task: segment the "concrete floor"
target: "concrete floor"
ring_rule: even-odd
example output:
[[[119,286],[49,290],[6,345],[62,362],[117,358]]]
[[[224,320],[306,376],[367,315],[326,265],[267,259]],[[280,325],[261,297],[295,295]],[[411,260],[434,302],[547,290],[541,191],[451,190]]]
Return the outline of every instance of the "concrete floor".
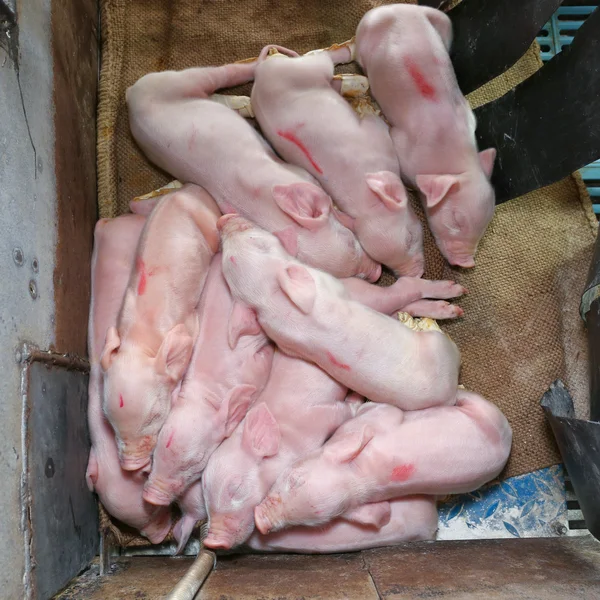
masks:
[[[478,541],[419,543],[355,553],[324,556],[278,555],[253,555],[220,557],[216,569],[209,577],[196,600],[341,600],[412,600],[430,598],[449,600],[589,600],[600,598],[600,544],[590,536],[577,538],[484,540]],[[96,565],[73,582],[56,600],[144,599],[155,600],[164,598],[192,563],[190,558],[146,557],[119,558],[110,574],[100,578]]]

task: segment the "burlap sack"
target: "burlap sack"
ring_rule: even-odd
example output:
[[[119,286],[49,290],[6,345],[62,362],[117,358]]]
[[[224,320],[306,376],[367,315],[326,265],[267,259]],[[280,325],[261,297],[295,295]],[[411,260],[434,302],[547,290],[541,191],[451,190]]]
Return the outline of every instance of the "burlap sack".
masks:
[[[500,206],[480,248],[475,269],[469,272],[453,271],[442,259],[428,234],[426,238],[427,277],[434,278],[453,278],[464,284],[471,293],[459,303],[465,308],[465,318],[443,326],[461,348],[463,360],[461,383],[493,401],[504,411],[514,430],[513,454],[502,477],[513,476],[557,463],[560,459],[538,401],[553,379],[563,378],[574,395],[578,417],[587,417],[587,353],[583,329],[577,309],[597,228],[589,197],[577,174],[558,183]],[[126,88],[147,72],[225,63],[257,55],[264,44],[276,42],[302,52],[350,39],[363,13],[378,3],[368,0],[310,0],[303,2],[259,0],[102,0],[102,66],[98,115],[98,182],[100,217],[112,217],[127,211],[129,199],[156,188],[172,179],[149,164],[131,139],[124,97]],[[536,43],[515,66],[470,96],[473,107],[499,97],[541,67]],[[381,280],[384,285],[391,282],[389,275]]]

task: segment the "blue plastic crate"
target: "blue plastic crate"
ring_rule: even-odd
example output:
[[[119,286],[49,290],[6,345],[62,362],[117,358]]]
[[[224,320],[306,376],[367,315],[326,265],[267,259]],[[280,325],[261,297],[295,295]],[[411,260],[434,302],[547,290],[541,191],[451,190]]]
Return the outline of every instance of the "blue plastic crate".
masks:
[[[595,6],[571,6],[559,8],[549,22],[545,24],[537,38],[537,40],[541,47],[541,57],[544,62],[549,60],[572,42],[575,34],[590,14],[595,10]],[[600,160],[599,160],[579,170],[582,176],[592,200],[594,213],[600,214]]]

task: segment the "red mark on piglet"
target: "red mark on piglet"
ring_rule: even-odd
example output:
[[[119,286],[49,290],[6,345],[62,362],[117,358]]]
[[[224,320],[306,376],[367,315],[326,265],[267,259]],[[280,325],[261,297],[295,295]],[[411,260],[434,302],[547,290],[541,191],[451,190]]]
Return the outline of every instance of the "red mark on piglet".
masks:
[[[122,408],[124,407],[124,402],[122,394],[120,394],[119,397],[119,407]]]
[[[136,262],[136,267],[138,271],[139,275],[139,280],[137,290],[138,297],[139,296],[143,295],[145,292],[147,282],[147,278],[145,266],[144,262],[139,256]]]
[[[391,475],[391,480],[396,482],[400,482],[408,480],[413,474],[415,470],[414,465],[410,464],[403,464],[405,465],[400,465],[394,468]]]
[[[285,130],[278,130],[276,134],[296,145],[309,161],[313,167],[319,174],[323,173],[322,169],[319,166],[315,161],[306,147],[297,137],[291,130],[283,131]]]
[[[337,360],[335,356],[331,353],[327,351],[327,357],[331,363],[335,366],[345,370],[350,371],[351,367],[348,365]]]
[[[173,440],[174,435],[174,431],[172,431],[170,436],[166,444],[166,448],[169,448]]]
[[[427,80],[419,68],[411,57],[404,57],[404,63],[410,75],[417,87],[421,95],[425,98],[431,100],[436,100],[436,92],[434,87]]]

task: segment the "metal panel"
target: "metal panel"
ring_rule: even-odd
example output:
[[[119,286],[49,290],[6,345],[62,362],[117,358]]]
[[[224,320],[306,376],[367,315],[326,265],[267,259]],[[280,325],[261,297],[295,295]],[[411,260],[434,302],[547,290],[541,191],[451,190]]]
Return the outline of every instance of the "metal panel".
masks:
[[[96,555],[98,547],[98,525],[96,500],[86,487],[85,476],[89,445],[87,422],[87,394],[88,374],[56,365],[33,362],[29,368],[28,378],[27,429],[27,455],[29,500],[30,556],[32,568],[31,577],[31,597],[45,600],[61,589]]]

